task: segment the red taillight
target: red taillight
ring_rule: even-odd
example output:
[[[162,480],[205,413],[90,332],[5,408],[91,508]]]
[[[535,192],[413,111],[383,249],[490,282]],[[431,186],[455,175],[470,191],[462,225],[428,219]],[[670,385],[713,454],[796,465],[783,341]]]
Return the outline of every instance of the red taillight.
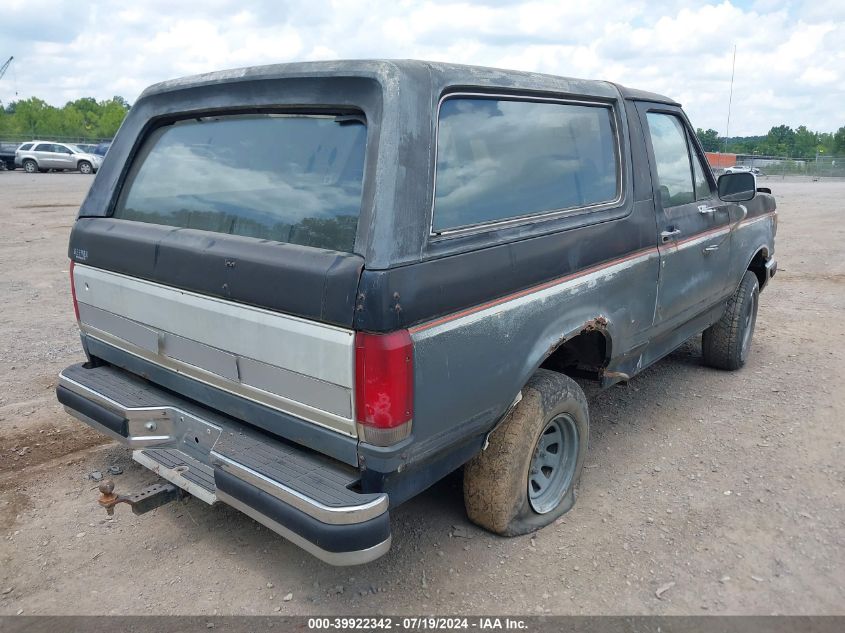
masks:
[[[356,415],[361,439],[368,443],[385,446],[398,442],[410,434],[413,411],[413,345],[408,330],[402,330],[387,334],[371,334],[358,332],[355,339],[356,357]]]
[[[78,305],[75,287],[74,278],[74,270],[75,262],[71,259],[69,273],[70,271],[70,281],[73,304],[74,311],[76,319],[79,323],[80,318]]]

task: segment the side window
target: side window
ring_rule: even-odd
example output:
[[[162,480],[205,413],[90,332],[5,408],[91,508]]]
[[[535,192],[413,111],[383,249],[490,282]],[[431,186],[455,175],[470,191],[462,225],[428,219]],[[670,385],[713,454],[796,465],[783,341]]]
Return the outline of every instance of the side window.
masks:
[[[53,145],[53,149],[56,153],[65,154],[69,154],[73,153],[66,147],[61,145]]]
[[[443,101],[439,110],[435,192],[432,232],[436,234],[446,231],[528,216],[613,202],[618,198],[620,186],[616,139],[611,107],[601,105],[524,101],[478,97],[454,97]]]
[[[647,119],[656,163],[661,201],[664,208],[672,207],[693,202],[695,198],[686,134],[682,122],[675,115],[653,112],[648,112]]]
[[[26,143],[17,148],[21,151],[29,151],[32,146],[32,144],[30,143]]]
[[[53,151],[52,146],[52,144],[41,143],[43,144],[37,144],[33,151],[46,152],[51,152]]]
[[[689,151],[692,158],[693,173],[695,193],[696,200],[703,200],[711,197],[712,195],[710,184],[706,176],[705,168],[709,170],[709,165],[702,165],[701,159],[696,151],[691,139],[689,139]]]

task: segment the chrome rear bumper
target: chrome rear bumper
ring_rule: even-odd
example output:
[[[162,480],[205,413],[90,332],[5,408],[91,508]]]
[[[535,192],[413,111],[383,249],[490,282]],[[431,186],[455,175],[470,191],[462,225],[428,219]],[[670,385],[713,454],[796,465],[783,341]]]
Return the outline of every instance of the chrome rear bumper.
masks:
[[[271,438],[229,417],[184,400],[122,370],[108,366],[92,368],[74,364],[59,375],[57,398],[72,415],[136,451],[133,458],[163,477],[210,504],[219,501],[231,505],[331,565],[348,565],[368,562],[388,552],[391,543],[387,494],[365,494],[354,491],[359,475],[357,470],[315,453]]]

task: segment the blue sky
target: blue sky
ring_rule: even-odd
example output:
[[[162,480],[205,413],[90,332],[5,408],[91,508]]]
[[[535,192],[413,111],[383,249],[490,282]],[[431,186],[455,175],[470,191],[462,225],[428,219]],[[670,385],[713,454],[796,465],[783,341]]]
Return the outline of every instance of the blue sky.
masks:
[[[845,3],[841,0],[792,1],[776,0],[735,0],[720,2],[669,0],[515,2],[506,0],[452,2],[447,0],[371,2],[312,0],[250,2],[225,0],[121,2],[102,0],[93,3],[4,0],[0,7],[0,62],[14,54],[13,66],[0,83],[0,100],[38,96],[58,105],[83,95],[105,98],[120,94],[132,102],[146,85],[169,78],[226,68],[299,60],[343,58],[417,58],[529,70],[576,77],[605,79],[670,95],[683,103],[695,126],[725,131],[732,48],[737,44],[737,63],[731,124],[731,134],[761,134],[780,123],[830,132],[845,124]]]

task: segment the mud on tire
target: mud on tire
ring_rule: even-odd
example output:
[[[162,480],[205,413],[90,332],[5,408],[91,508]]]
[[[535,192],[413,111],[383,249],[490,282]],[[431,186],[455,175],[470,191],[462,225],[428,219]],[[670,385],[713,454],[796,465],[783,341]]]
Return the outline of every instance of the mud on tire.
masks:
[[[529,533],[550,524],[574,505],[577,487],[588,446],[589,430],[588,406],[583,391],[570,377],[547,370],[538,370],[522,391],[523,398],[509,415],[491,434],[488,447],[469,462],[464,468],[464,498],[468,517],[476,524],[499,535],[512,536]],[[532,478],[532,471],[536,471],[544,441],[558,441],[558,450],[566,452],[565,477],[558,482],[558,489],[540,503],[541,494]],[[560,428],[560,440],[548,440],[554,433],[547,430],[562,421],[566,421]]]

